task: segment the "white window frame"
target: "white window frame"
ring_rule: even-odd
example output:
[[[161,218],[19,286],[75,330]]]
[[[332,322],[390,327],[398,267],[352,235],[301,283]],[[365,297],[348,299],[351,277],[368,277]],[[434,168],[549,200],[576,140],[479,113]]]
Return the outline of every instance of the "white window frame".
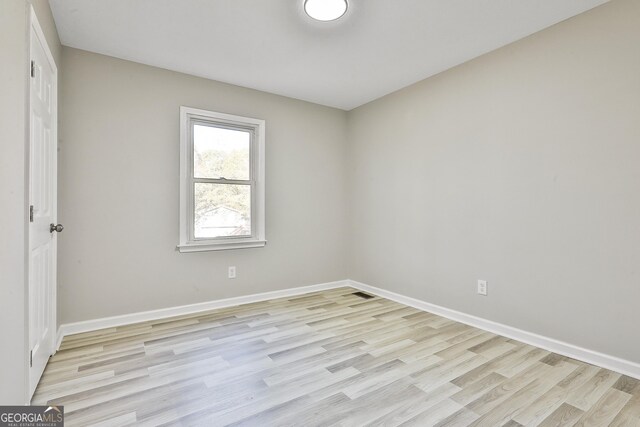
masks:
[[[265,228],[265,121],[257,119],[180,106],[180,233],[178,248],[179,252],[194,252],[263,247],[266,243]],[[193,129],[193,124],[198,122],[226,128],[247,130],[251,133],[250,153],[251,219],[251,236],[210,238],[204,239],[196,239],[194,235],[194,184],[204,180],[194,178]],[[232,184],[236,182],[232,180],[216,180],[212,179],[206,181]]]

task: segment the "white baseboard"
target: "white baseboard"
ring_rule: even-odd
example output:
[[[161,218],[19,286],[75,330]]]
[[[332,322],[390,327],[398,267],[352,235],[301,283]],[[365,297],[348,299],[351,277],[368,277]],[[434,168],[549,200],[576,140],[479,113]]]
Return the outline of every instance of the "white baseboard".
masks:
[[[66,326],[61,324],[57,331],[55,346],[55,351],[57,351],[60,347],[61,344],[64,337],[64,331],[63,326]]]
[[[571,344],[478,317],[426,302],[348,279],[348,284],[352,287],[420,310],[428,312],[462,323],[522,342],[540,348],[627,375],[635,378],[640,379],[640,364],[613,356],[587,349]]]
[[[57,335],[56,350],[58,350],[65,336],[142,322],[196,313],[268,300],[299,295],[342,287],[349,286],[349,280],[338,281],[325,283],[281,290],[236,297],[193,304],[148,311],[90,320],[64,324],[60,325]]]
[[[65,336],[136,323],[173,317],[268,300],[299,295],[342,287],[352,287],[390,300],[444,317],[559,354],[640,379],[640,364],[591,350],[492,321],[426,302],[352,280],[342,280],[333,282],[287,289],[180,306],[66,324],[60,325],[57,335],[57,350]]]

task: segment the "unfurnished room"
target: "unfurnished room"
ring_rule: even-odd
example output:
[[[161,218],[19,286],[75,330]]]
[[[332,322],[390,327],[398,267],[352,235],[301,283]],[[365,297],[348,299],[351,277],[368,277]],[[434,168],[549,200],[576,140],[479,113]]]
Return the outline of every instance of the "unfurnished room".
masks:
[[[0,0],[0,220],[3,225],[0,263],[0,427],[109,426],[595,426],[640,427],[640,0]]]

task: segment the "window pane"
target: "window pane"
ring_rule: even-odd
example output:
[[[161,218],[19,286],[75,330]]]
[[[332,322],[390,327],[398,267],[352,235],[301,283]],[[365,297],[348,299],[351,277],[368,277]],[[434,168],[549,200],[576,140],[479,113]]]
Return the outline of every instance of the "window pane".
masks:
[[[249,131],[223,128],[194,124],[194,177],[199,178],[207,178],[216,179],[223,178],[237,180],[250,180],[250,143],[251,135]]]
[[[194,200],[194,232],[195,238],[210,238],[230,236],[251,236],[251,186],[246,185],[195,183]]]

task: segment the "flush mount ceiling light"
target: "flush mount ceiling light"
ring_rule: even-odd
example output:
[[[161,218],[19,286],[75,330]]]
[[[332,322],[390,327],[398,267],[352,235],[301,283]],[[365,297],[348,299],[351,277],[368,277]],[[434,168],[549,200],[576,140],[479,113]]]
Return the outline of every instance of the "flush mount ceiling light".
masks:
[[[305,0],[304,5],[305,12],[313,19],[321,21],[330,21],[335,20],[341,17],[346,13],[348,5],[347,0]]]

